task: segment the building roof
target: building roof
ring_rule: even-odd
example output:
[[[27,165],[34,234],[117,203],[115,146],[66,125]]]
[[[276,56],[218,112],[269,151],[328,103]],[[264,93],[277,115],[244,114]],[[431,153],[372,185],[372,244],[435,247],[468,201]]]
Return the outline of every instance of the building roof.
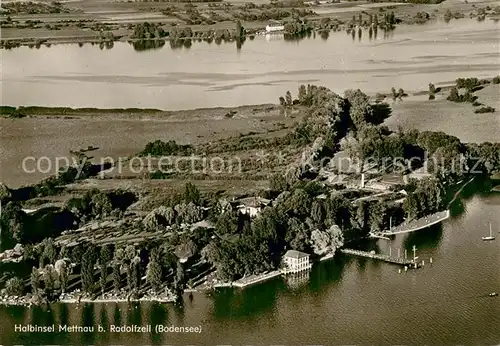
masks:
[[[288,250],[285,255],[285,257],[290,258],[298,259],[306,257],[309,257],[310,255],[306,253],[295,250]]]
[[[268,205],[270,202],[270,200],[259,197],[246,197],[248,198],[243,198],[236,201],[239,205],[242,205],[248,207],[260,207]]]

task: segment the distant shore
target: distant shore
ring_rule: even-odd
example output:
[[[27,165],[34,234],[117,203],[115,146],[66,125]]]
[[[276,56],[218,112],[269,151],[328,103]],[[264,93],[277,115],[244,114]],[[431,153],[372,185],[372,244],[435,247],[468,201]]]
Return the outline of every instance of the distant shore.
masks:
[[[206,17],[211,17],[215,13],[215,20],[193,20],[189,18],[181,18],[180,14],[184,12],[181,8],[176,8],[177,2],[169,2],[172,12],[164,11],[165,4],[157,3],[146,11],[131,7],[123,8],[121,2],[110,2],[103,7],[107,7],[103,12],[97,11],[86,12],[85,6],[78,8],[80,4],[69,2],[68,7],[76,7],[73,13],[14,13],[2,16],[4,20],[0,48],[10,49],[22,46],[39,47],[43,45],[48,46],[59,44],[99,44],[112,46],[114,42],[137,42],[145,39],[134,38],[134,24],[147,22],[158,25],[168,32],[173,28],[191,28],[193,36],[184,38],[193,41],[212,38],[209,33],[218,30],[234,30],[239,11],[248,11],[247,3],[226,1],[215,2],[216,6],[201,2],[195,1],[196,19],[202,14]],[[266,24],[273,19],[278,19],[282,22],[294,22],[293,11],[304,11],[301,17],[313,24],[313,31],[319,33],[332,30],[324,26],[323,20],[327,18],[337,23],[334,30],[344,31],[350,28],[352,17],[362,14],[377,13],[381,16],[387,11],[396,12],[397,24],[412,25],[421,25],[431,21],[444,18],[445,14],[451,15],[452,20],[463,18],[498,18],[498,13],[491,10],[480,15],[478,11],[483,4],[487,7],[492,3],[480,1],[469,4],[465,2],[447,2],[436,0],[428,3],[408,2],[393,2],[371,3],[366,1],[321,3],[305,2],[301,5],[293,4],[264,8],[260,8],[263,12],[261,17],[250,17],[241,19],[243,26],[247,31],[246,38],[266,33]],[[273,18],[267,11],[285,10],[290,15]],[[152,39],[151,41],[170,42],[170,37],[166,36]],[[106,27],[103,32],[113,34],[103,36],[102,26]],[[234,36],[225,42],[234,42]],[[222,12],[226,18],[221,18]],[[228,4],[227,8],[221,4]],[[364,24],[368,18],[364,18]],[[124,16],[129,18],[119,18]],[[113,15],[109,16],[110,11]]]

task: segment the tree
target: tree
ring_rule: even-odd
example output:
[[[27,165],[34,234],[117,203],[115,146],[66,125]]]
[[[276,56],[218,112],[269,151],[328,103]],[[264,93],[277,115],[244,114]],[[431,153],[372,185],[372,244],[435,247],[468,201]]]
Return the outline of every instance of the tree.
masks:
[[[197,250],[196,245],[192,240],[187,240],[182,243],[176,247],[175,251],[175,255],[180,259],[185,259],[189,258],[195,254]]]
[[[176,290],[180,290],[184,288],[185,280],[184,269],[182,263],[181,264],[179,260],[177,263],[176,275],[174,281],[174,286]]]
[[[314,200],[311,207],[311,217],[314,222],[317,226],[321,228],[323,224],[325,217],[323,207],[321,202],[317,200]]]
[[[39,271],[36,267],[32,267],[32,271],[30,275],[30,282],[32,293],[33,294],[37,294],[38,290],[40,286],[40,275]]]
[[[193,202],[194,204],[199,205],[201,204],[201,196],[200,192],[196,186],[190,182],[189,182],[185,184],[185,187],[184,198],[187,204],[188,203]]]
[[[293,101],[292,96],[290,92],[291,91],[287,91],[285,97],[286,104],[287,106],[291,106],[293,105]]]
[[[162,276],[162,268],[161,266],[156,259],[152,259],[148,264],[147,269],[147,281],[152,287],[155,292],[158,292],[161,286],[163,277]]]
[[[282,95],[281,97],[280,95],[279,100],[280,105],[284,107],[285,105],[286,107],[286,101],[284,97]]]
[[[130,264],[125,264],[126,273],[127,285],[127,291],[131,293],[134,286],[133,282],[132,265]]]
[[[382,201],[377,201],[369,204],[368,212],[368,221],[370,225],[371,230],[379,231],[383,229],[384,225],[384,218],[387,211],[387,205]]]
[[[391,93],[394,100],[395,99],[399,96],[398,95],[396,92],[396,90],[393,86],[391,89]]]
[[[82,261],[83,252],[83,248],[81,244],[78,244],[74,246],[71,251],[71,259],[73,263],[81,263]]]
[[[113,208],[111,200],[107,194],[103,192],[99,192],[97,193],[92,195],[91,199],[92,213],[95,217],[104,216],[109,215],[111,212]]]
[[[429,83],[429,100],[434,100],[435,98],[436,89],[434,85],[435,84]]]
[[[50,297],[52,294],[55,288],[57,279],[57,274],[55,270],[53,265],[49,264],[45,266],[43,274],[43,277],[45,289],[45,293]]]
[[[107,267],[112,258],[112,256],[111,249],[109,245],[103,245],[100,250],[100,262],[103,266]]]
[[[2,238],[11,239],[18,241],[23,241],[25,237],[24,233],[25,223],[27,216],[25,212],[22,209],[20,203],[10,201],[4,206],[0,215],[0,227],[2,230],[1,234]]]
[[[365,231],[368,223],[367,220],[368,204],[363,200],[358,203],[358,207],[355,215],[352,215],[355,217],[355,221],[357,224],[358,228]]]
[[[94,276],[94,263],[95,263],[92,259],[93,255],[91,250],[89,248],[83,255],[81,272],[82,284],[83,290],[88,293],[93,293],[95,281]]]
[[[202,207],[197,206],[194,202],[189,202],[189,204],[182,203],[178,205],[174,208],[177,213],[177,218],[178,222],[182,223],[191,224],[202,220],[204,213]]]
[[[59,259],[65,259],[70,257],[70,253],[68,248],[66,246],[62,246],[59,254]]]
[[[237,20],[236,25],[236,37],[241,40],[245,35],[245,31],[242,25],[240,20]]]
[[[368,124],[373,122],[373,109],[370,103],[369,97],[364,93],[358,89],[356,90],[346,90],[344,94],[345,99],[347,99],[349,106],[349,114],[351,121],[354,126],[357,131],[362,128]]]
[[[282,173],[274,173],[270,178],[269,185],[270,183],[270,189],[273,191],[281,192],[286,190],[288,189],[288,185],[286,180]]]
[[[140,270],[140,259],[139,257],[135,257],[132,261],[131,266],[131,282],[132,286],[131,289],[136,293],[140,285],[140,277],[141,279]]]
[[[44,265],[44,261],[47,260],[49,264],[53,264],[55,262],[56,256],[56,251],[53,239],[52,238],[48,238],[44,240],[44,249],[41,258],[40,262],[41,261],[40,265]]]
[[[452,87],[450,90],[450,93],[448,97],[447,96],[447,100],[455,102],[459,102],[461,99],[460,94],[459,96],[458,89],[456,87]]]
[[[113,287],[116,293],[117,292],[120,290],[121,284],[120,266],[119,263],[115,262],[113,264],[112,270],[113,269],[112,275],[113,279]]]
[[[310,241],[310,231],[306,224],[302,222],[298,219],[293,217],[288,220],[288,229],[286,234],[285,241],[289,244],[291,249],[294,249],[300,251],[305,251],[308,249]]]
[[[311,235],[311,242],[315,253],[319,255],[324,255],[328,253],[335,253],[336,250],[344,244],[344,239],[343,234],[340,228],[336,225],[332,225],[327,231],[314,230]]]
[[[392,25],[396,24],[396,18],[394,12],[391,12],[388,17],[389,19],[389,24]]]
[[[134,245],[129,244],[131,245],[127,245],[124,251],[124,260],[130,262],[135,258],[137,252],[134,246]]]
[[[293,191],[292,195],[288,198],[286,202],[288,210],[293,212],[294,214],[299,216],[303,216],[307,215],[309,211],[310,199],[309,195],[302,189],[297,189]]]
[[[13,277],[13,278],[8,279],[5,285],[5,291],[7,295],[12,296],[22,296],[24,293],[24,281],[17,277]]]
[[[429,83],[429,93],[431,94],[435,94],[436,90],[435,85],[433,83]]]
[[[303,85],[300,85],[298,92],[298,98],[299,104],[305,104],[307,100],[307,93],[306,86],[302,84]]]
[[[59,270],[59,279],[61,290],[64,293],[68,286],[69,276],[69,271],[65,261],[63,260]]]
[[[106,287],[107,277],[107,268],[106,264],[101,264],[100,269],[100,277],[99,281],[102,295],[104,295]]]
[[[238,218],[236,214],[237,213],[226,213],[219,215],[216,220],[215,227],[215,228],[219,236],[236,234],[238,229]]]

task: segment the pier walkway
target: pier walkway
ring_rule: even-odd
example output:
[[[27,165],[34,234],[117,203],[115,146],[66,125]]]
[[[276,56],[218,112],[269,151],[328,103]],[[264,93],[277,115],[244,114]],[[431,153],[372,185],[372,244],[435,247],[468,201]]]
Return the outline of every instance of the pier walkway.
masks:
[[[449,218],[450,216],[450,210],[444,210],[425,217],[415,220],[413,220],[407,223],[403,223],[389,230],[385,230],[381,232],[371,232],[369,237],[389,240],[388,236],[389,237],[398,234],[410,233],[416,231],[427,228],[431,226],[439,223]]]
[[[390,263],[401,265],[410,265],[414,262],[412,260],[399,257],[388,256],[388,255],[377,254],[373,252],[369,252],[365,251],[346,248],[340,250],[342,253],[352,255],[369,258],[380,260],[385,262]]]

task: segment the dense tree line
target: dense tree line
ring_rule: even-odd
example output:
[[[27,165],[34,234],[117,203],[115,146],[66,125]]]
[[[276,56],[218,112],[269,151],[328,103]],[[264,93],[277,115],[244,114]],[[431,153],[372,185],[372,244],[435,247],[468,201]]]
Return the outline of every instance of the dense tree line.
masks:
[[[445,186],[437,179],[430,178],[412,182],[406,188],[408,194],[404,202],[404,209],[408,217],[411,219],[419,218],[436,212],[444,209]]]
[[[143,23],[139,23],[134,26],[134,30],[131,37],[135,39],[154,39],[163,38],[169,34],[158,24],[145,22]]]
[[[193,153],[193,149],[191,145],[181,145],[172,140],[166,142],[159,140],[155,140],[155,141],[147,143],[144,149],[141,153],[143,156],[150,155],[154,156],[171,155],[189,155]]]

